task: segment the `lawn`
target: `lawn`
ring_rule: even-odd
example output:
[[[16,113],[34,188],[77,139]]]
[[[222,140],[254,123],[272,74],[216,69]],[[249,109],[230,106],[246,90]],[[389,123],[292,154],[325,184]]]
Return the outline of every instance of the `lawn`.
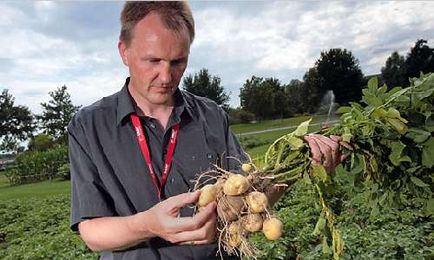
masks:
[[[326,116],[300,116],[298,117],[288,118],[284,119],[268,120],[260,121],[255,123],[245,124],[241,124],[231,125],[230,127],[233,132],[238,135],[239,134],[250,132],[263,130],[268,129],[278,128],[292,126],[296,126],[312,117],[312,123],[316,123],[328,120]]]
[[[58,180],[41,182],[21,185],[14,186],[10,186],[5,180],[6,178],[2,175],[0,175],[0,201],[5,201],[11,199],[18,199],[41,198],[41,199],[55,195],[70,195],[70,181],[62,181]]]

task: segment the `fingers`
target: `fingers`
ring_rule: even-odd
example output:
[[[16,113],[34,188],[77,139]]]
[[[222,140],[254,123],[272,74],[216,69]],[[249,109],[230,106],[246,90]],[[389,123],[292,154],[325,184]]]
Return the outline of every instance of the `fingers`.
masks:
[[[206,244],[214,241],[216,230],[216,216],[214,212],[214,216],[206,221],[203,226],[197,229],[189,231],[185,231],[177,233],[171,238],[171,243],[190,244],[198,245],[201,244]]]
[[[330,138],[334,141],[338,143],[342,146],[346,148],[351,151],[353,151],[354,150],[352,146],[349,143],[342,141],[342,137],[333,135],[331,135]]]
[[[332,172],[341,161],[342,158],[340,154],[339,145],[340,137],[334,136],[329,138],[321,135],[315,134],[311,134],[307,136],[306,135],[305,139],[308,143],[311,150],[313,160],[318,163],[322,163],[328,172]]]
[[[200,195],[200,191],[198,190],[199,191],[183,193],[169,198],[163,202],[162,203],[164,204],[164,208],[169,209],[167,210],[177,209],[181,208],[189,204],[191,204],[197,202]]]
[[[313,161],[319,164],[322,162],[322,157],[321,152],[319,146],[316,141],[311,135],[308,135],[303,138],[307,141],[311,151]]]
[[[208,221],[212,218],[215,218],[216,204],[217,203],[213,202],[204,207],[201,211],[194,216],[192,217],[183,217],[174,219],[170,225],[170,230],[175,233],[178,232],[195,230],[200,228]]]

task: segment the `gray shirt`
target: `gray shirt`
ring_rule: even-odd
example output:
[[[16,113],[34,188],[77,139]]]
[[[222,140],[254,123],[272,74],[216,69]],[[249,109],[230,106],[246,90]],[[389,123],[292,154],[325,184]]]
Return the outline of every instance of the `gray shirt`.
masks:
[[[135,112],[135,106],[127,88],[129,80],[128,78],[122,90],[80,110],[74,117],[68,126],[72,189],[71,220],[71,229],[77,231],[79,222],[89,218],[112,216],[126,216],[147,210],[159,202],[156,190],[138,143],[129,115]],[[165,131],[153,118],[140,117],[144,129],[151,154],[154,170],[160,179],[167,145],[170,138],[171,126],[179,122],[180,129],[170,172],[163,193],[166,198],[193,190],[192,180],[199,174],[209,169],[216,163],[227,170],[239,168],[237,161],[228,157],[232,156],[238,158],[242,161],[246,159],[244,153],[236,139],[230,131],[226,114],[215,102],[177,89],[175,96],[175,106]],[[124,251],[104,252],[101,256],[108,259],[209,259],[216,258],[216,244],[193,246],[172,244],[159,238],[154,238],[149,241]],[[181,210],[181,216],[192,216],[193,208],[186,207]]]

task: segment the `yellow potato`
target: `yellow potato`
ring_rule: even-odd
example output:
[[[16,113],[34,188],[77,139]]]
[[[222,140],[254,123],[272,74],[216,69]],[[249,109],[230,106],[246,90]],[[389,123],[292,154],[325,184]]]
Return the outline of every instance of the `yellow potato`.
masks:
[[[280,220],[275,217],[271,217],[273,218],[267,219],[263,222],[263,227],[262,229],[265,236],[268,240],[275,240],[281,237],[283,230],[283,224]]]
[[[249,214],[242,217],[242,224],[244,228],[245,229],[250,232],[254,232],[258,231],[262,229],[263,221],[262,217],[260,214],[254,213],[256,214]]]
[[[251,172],[252,168],[253,168],[251,164],[249,163],[243,163],[241,167],[243,171],[247,173]]]
[[[229,241],[228,241],[230,246],[234,247],[238,247],[241,243],[241,239],[242,231],[240,226],[238,222],[233,222],[228,226]]]
[[[197,204],[198,204],[199,207],[204,207],[210,203],[216,200],[217,193],[217,189],[214,185],[208,184],[209,185],[205,185],[201,190],[201,193]]]
[[[253,191],[247,195],[245,199],[251,213],[260,213],[265,211],[268,206],[268,199],[264,193],[256,191]]]
[[[242,211],[245,204],[243,198],[240,196],[225,196],[219,200],[217,206],[217,212],[218,216],[226,221],[232,221],[237,220],[240,213]]]
[[[234,196],[239,195],[245,192],[249,189],[249,183],[247,179],[247,178],[242,175],[238,174],[232,174],[225,182],[223,188],[224,194]]]

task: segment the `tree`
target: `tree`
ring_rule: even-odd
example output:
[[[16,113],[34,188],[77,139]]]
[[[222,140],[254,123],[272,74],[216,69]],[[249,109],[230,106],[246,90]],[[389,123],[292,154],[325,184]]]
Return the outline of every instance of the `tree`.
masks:
[[[40,134],[39,134],[30,139],[28,146],[28,149],[32,151],[45,151],[55,146],[55,143],[51,136],[42,133]]]
[[[304,111],[309,113],[313,113],[317,110],[321,100],[321,98],[324,94],[324,90],[320,89],[320,80],[316,66],[308,70],[305,74],[303,78],[304,83],[302,93],[304,97]]]
[[[363,82],[363,74],[359,66],[358,60],[353,56],[351,52],[346,50],[347,49],[331,49],[327,52],[321,52],[321,54],[315,65],[317,70],[320,81],[319,87],[320,89],[320,94],[324,94],[328,90],[333,90],[337,103],[341,104],[345,104],[352,101],[358,101],[361,99]]]
[[[391,55],[387,60],[385,66],[381,70],[381,76],[385,84],[390,88],[397,86],[408,86],[409,84],[408,78],[406,76],[406,65],[405,60],[403,56],[399,55],[399,53],[395,51]]]
[[[64,84],[64,86],[60,87],[54,91],[48,93],[52,99],[47,103],[41,103],[43,110],[42,115],[38,116],[38,118],[45,133],[53,137],[58,142],[65,143],[67,139],[67,126],[71,120],[73,116],[78,110],[80,106],[73,106],[69,93],[67,92],[67,88]]]
[[[407,55],[405,63],[407,68],[406,72],[406,79],[414,77],[419,77],[420,73],[434,72],[434,49],[426,45],[427,41],[422,39],[416,41],[414,46]]]
[[[183,89],[189,92],[199,96],[206,97],[214,101],[221,106],[226,110],[229,106],[228,101],[229,103],[229,95],[225,93],[224,87],[220,85],[222,80],[217,76],[213,76],[209,74],[208,70],[204,68],[197,73],[193,76],[191,74],[183,79]]]
[[[265,119],[282,118],[288,116],[288,98],[283,87],[280,83],[278,79],[272,78],[263,79],[263,78],[252,76],[252,78],[246,81],[246,82],[240,90],[240,102],[241,108],[254,114],[259,119]]]
[[[0,96],[0,151],[5,151],[9,152],[13,151],[16,152],[19,147],[19,141],[23,141],[32,136],[32,134],[35,128],[34,118],[29,108],[20,105],[16,106],[14,104],[15,98],[10,94],[9,94],[7,89],[4,89]]]
[[[287,104],[288,108],[288,112],[290,115],[299,114],[306,112],[305,106],[306,100],[305,102],[306,97],[303,92],[304,88],[304,82],[297,79],[292,79],[290,83],[285,86],[284,85],[284,90],[285,94],[288,98]]]

